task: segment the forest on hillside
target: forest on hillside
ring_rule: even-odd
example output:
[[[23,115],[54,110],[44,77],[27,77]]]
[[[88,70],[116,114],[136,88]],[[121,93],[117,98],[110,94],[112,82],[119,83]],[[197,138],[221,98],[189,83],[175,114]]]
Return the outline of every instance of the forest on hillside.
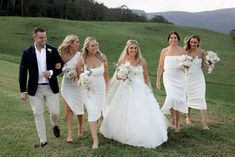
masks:
[[[169,23],[163,16],[157,15],[149,21],[145,15],[140,15],[136,14],[126,6],[124,5],[117,8],[110,8],[106,7],[103,3],[99,3],[94,0],[0,0],[0,16],[13,16],[36,17],[50,17],[55,18],[75,20],[92,21],[118,21],[141,22],[150,22]]]

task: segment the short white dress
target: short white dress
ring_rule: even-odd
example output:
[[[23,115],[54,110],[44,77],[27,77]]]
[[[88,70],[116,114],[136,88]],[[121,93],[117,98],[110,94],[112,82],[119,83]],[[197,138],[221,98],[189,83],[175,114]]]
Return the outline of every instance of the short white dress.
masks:
[[[182,68],[178,65],[180,61],[181,57],[182,56],[165,56],[164,62],[164,66],[163,81],[166,93],[166,96],[164,104],[161,109],[162,110],[166,113],[169,113],[169,109],[173,108],[173,109],[178,111],[180,112],[187,113],[188,111],[186,103],[186,91],[185,74]]]
[[[191,108],[198,109],[207,109],[207,106],[205,98],[205,90],[206,92],[205,84],[205,80],[203,72],[201,67],[202,65],[202,59],[196,57],[193,61],[192,65],[189,69],[188,73],[186,76],[186,81],[187,99],[187,106]]]
[[[96,68],[92,68],[88,69],[92,72],[91,75],[93,76],[92,85],[94,90],[93,91],[89,91],[83,87],[82,88],[82,94],[83,102],[85,105],[87,110],[88,116],[88,121],[97,121],[101,116],[101,111],[105,102],[106,88],[104,77],[104,65],[102,62],[101,66],[100,66]],[[88,66],[85,63],[84,68],[85,72],[88,68]]]
[[[64,99],[68,105],[75,115],[80,115],[84,114],[84,108],[82,102],[81,92],[81,88],[78,84],[77,81],[72,81],[71,79],[67,78],[66,77],[65,73],[62,79],[61,88],[61,93]],[[77,52],[72,59],[68,61],[68,62],[64,64],[64,70],[65,72],[66,68],[71,68],[76,66],[77,60],[78,60],[80,56],[80,52]]]
[[[116,80],[117,83],[111,83],[110,88],[108,95],[107,106],[105,110],[104,119],[101,125],[100,132],[107,138],[116,140],[122,143],[134,146],[149,148],[154,148],[158,146],[167,141],[168,136],[167,135],[168,122],[162,111],[160,110],[159,105],[154,96],[152,92],[149,88],[144,82],[143,74],[143,70],[142,66],[136,66],[135,71],[136,75],[132,79],[131,83],[127,82],[129,81]],[[116,78],[115,75],[111,81]],[[115,89],[111,89],[116,85]]]

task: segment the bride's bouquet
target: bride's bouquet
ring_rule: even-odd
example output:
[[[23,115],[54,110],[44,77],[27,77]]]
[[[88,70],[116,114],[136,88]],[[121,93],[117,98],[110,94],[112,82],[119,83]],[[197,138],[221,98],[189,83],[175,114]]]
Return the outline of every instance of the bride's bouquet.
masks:
[[[92,71],[84,71],[84,72],[80,74],[80,79],[78,81],[78,85],[80,85],[84,87],[88,92],[94,92],[94,88],[92,84],[93,80]]]
[[[123,81],[127,81],[126,80],[130,82],[131,82],[134,75],[135,75],[135,71],[133,66],[131,66],[130,62],[126,62],[125,64],[121,64],[117,69],[117,76],[123,80]]]
[[[186,68],[187,69],[191,67],[192,66],[193,58],[190,56],[186,55],[182,55],[180,59],[180,61],[178,65],[184,69]]]
[[[207,54],[205,58],[206,58],[206,62],[209,66],[210,64],[208,71],[208,73],[211,73],[213,71],[214,67],[215,64],[220,61],[220,59],[215,52],[211,51],[208,51],[206,52]]]
[[[76,66],[75,65],[70,67],[69,67],[65,65],[62,69],[63,72],[64,70],[64,73],[65,77],[73,81],[73,82],[77,80],[77,75]]]

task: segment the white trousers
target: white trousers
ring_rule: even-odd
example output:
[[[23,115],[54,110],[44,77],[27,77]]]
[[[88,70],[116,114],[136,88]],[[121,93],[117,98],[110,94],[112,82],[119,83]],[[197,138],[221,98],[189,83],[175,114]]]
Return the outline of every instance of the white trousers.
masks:
[[[47,141],[46,130],[44,115],[44,114],[45,105],[47,105],[50,115],[50,121],[52,126],[58,126],[59,108],[59,94],[54,94],[51,89],[49,85],[38,85],[38,88],[36,93],[35,96],[31,96],[29,97],[32,109],[34,114],[36,126],[39,137],[41,143],[43,143]]]

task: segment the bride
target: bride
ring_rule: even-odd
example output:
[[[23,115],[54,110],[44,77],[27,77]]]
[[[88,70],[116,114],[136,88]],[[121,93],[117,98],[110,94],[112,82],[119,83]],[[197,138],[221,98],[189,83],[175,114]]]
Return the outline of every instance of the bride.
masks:
[[[119,59],[118,63],[118,67],[111,80],[109,89],[107,97],[107,103],[104,109],[104,119],[101,125],[100,132],[107,138],[116,140],[122,143],[134,146],[149,148],[154,148],[160,145],[167,140],[167,134],[168,122],[161,110],[159,109],[159,105],[154,96],[151,90],[151,86],[148,77],[147,69],[147,65],[144,59],[141,54],[138,42],[135,40],[128,40],[124,49]],[[124,78],[121,75],[121,67],[129,65],[134,72],[133,76]]]

